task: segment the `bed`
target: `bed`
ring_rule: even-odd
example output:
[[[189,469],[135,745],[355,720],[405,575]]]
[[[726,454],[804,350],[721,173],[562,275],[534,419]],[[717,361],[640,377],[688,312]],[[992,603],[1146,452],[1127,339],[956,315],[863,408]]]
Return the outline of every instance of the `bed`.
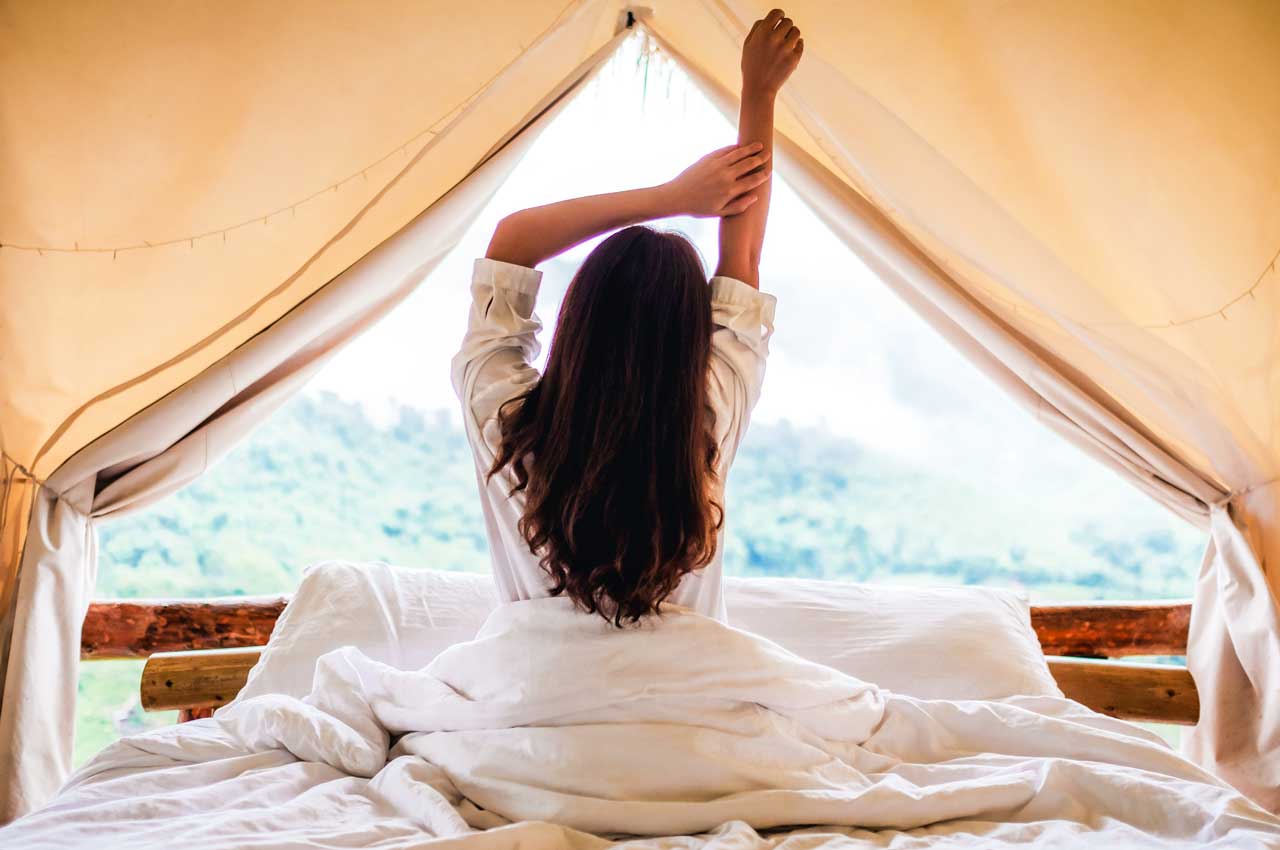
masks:
[[[182,709],[190,721],[117,742],[88,762],[50,805],[0,831],[0,847],[299,847],[605,847],[617,842],[669,848],[952,847],[1280,847],[1280,822],[1124,718],[1194,723],[1195,686],[1178,666],[1045,657],[1044,652],[1089,655],[1178,655],[1185,643],[1185,604],[1030,607],[1010,593],[840,587],[815,583],[739,583],[728,590],[732,628],[677,609],[645,629],[613,630],[556,599],[495,607],[479,579],[367,565],[332,564],[310,572],[293,599],[101,606],[86,622],[83,638],[89,656],[150,652],[140,691],[148,709]]]

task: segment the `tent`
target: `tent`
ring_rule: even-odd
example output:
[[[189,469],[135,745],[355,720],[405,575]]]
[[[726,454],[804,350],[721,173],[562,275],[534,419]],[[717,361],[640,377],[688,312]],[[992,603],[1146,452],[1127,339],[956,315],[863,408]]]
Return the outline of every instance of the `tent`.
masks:
[[[610,53],[634,22],[730,112],[734,109],[739,43],[766,5],[744,0],[651,0],[642,8],[614,0],[528,0],[457,5],[439,2],[0,3],[0,604],[0,822],[46,800],[68,771],[80,625],[94,584],[94,523],[143,506],[192,480],[292,392],[333,352],[407,294],[449,249],[546,119]],[[1280,4],[1265,0],[1138,0],[1024,4],[794,0],[786,8],[806,32],[806,59],[779,102],[779,167],[834,231],[933,327],[1044,422],[1210,535],[1193,609],[1189,659],[1203,702],[1189,752],[1267,807],[1280,811],[1280,224]]]

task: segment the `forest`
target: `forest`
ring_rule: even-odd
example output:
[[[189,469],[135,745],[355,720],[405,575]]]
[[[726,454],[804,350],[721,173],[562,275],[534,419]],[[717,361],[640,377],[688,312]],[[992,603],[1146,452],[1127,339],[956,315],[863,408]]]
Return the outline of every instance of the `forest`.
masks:
[[[726,573],[741,575],[796,576],[854,582],[977,584],[1021,588],[1034,600],[1169,598],[1189,596],[1204,546],[1201,533],[1137,500],[1129,513],[1109,502],[1103,513],[1067,481],[1033,497],[908,464],[816,427],[798,427],[782,422],[754,423],[727,481]],[[324,391],[297,396],[211,472],[159,505],[101,527],[97,597],[192,597],[289,592],[306,564],[323,559],[378,560],[410,567],[486,571],[488,559],[476,491],[475,471],[460,425],[450,413],[399,406],[393,414],[374,417],[363,406]],[[173,720],[173,714],[143,715],[135,697],[141,662],[86,662],[81,665],[76,752],[77,764],[119,735]]]

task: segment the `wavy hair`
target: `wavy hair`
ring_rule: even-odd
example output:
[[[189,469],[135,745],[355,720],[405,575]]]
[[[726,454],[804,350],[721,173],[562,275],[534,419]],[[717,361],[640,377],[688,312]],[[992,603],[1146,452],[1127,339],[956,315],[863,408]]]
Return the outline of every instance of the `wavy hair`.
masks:
[[[706,400],[712,326],[709,286],[696,248],[683,236],[636,225],[615,233],[591,252],[575,276],[565,296],[544,374],[530,390],[504,404],[500,412],[501,445],[488,477],[510,466],[515,482],[508,495],[523,491],[525,502],[519,531],[551,580],[551,595],[567,595],[583,610],[601,615],[620,627],[655,612],[686,574],[711,563],[724,516],[712,411]]]

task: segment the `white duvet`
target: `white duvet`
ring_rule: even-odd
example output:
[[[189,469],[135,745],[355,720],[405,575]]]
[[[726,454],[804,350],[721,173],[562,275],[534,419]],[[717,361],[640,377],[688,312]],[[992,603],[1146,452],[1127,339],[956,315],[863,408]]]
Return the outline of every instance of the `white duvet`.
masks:
[[[616,630],[556,598],[504,605],[491,616],[475,641],[452,646],[421,671],[396,671],[347,648],[323,656],[307,698],[263,695],[222,709],[216,717],[121,740],[81,769],[51,805],[0,831],[3,848],[265,848],[320,847],[597,848],[621,839],[637,846],[672,848],[957,847],[1280,847],[1280,822],[1170,750],[1155,736],[1057,697],[1025,697],[994,702],[923,700],[896,695],[788,653],[772,643],[678,608],[637,628]]]

